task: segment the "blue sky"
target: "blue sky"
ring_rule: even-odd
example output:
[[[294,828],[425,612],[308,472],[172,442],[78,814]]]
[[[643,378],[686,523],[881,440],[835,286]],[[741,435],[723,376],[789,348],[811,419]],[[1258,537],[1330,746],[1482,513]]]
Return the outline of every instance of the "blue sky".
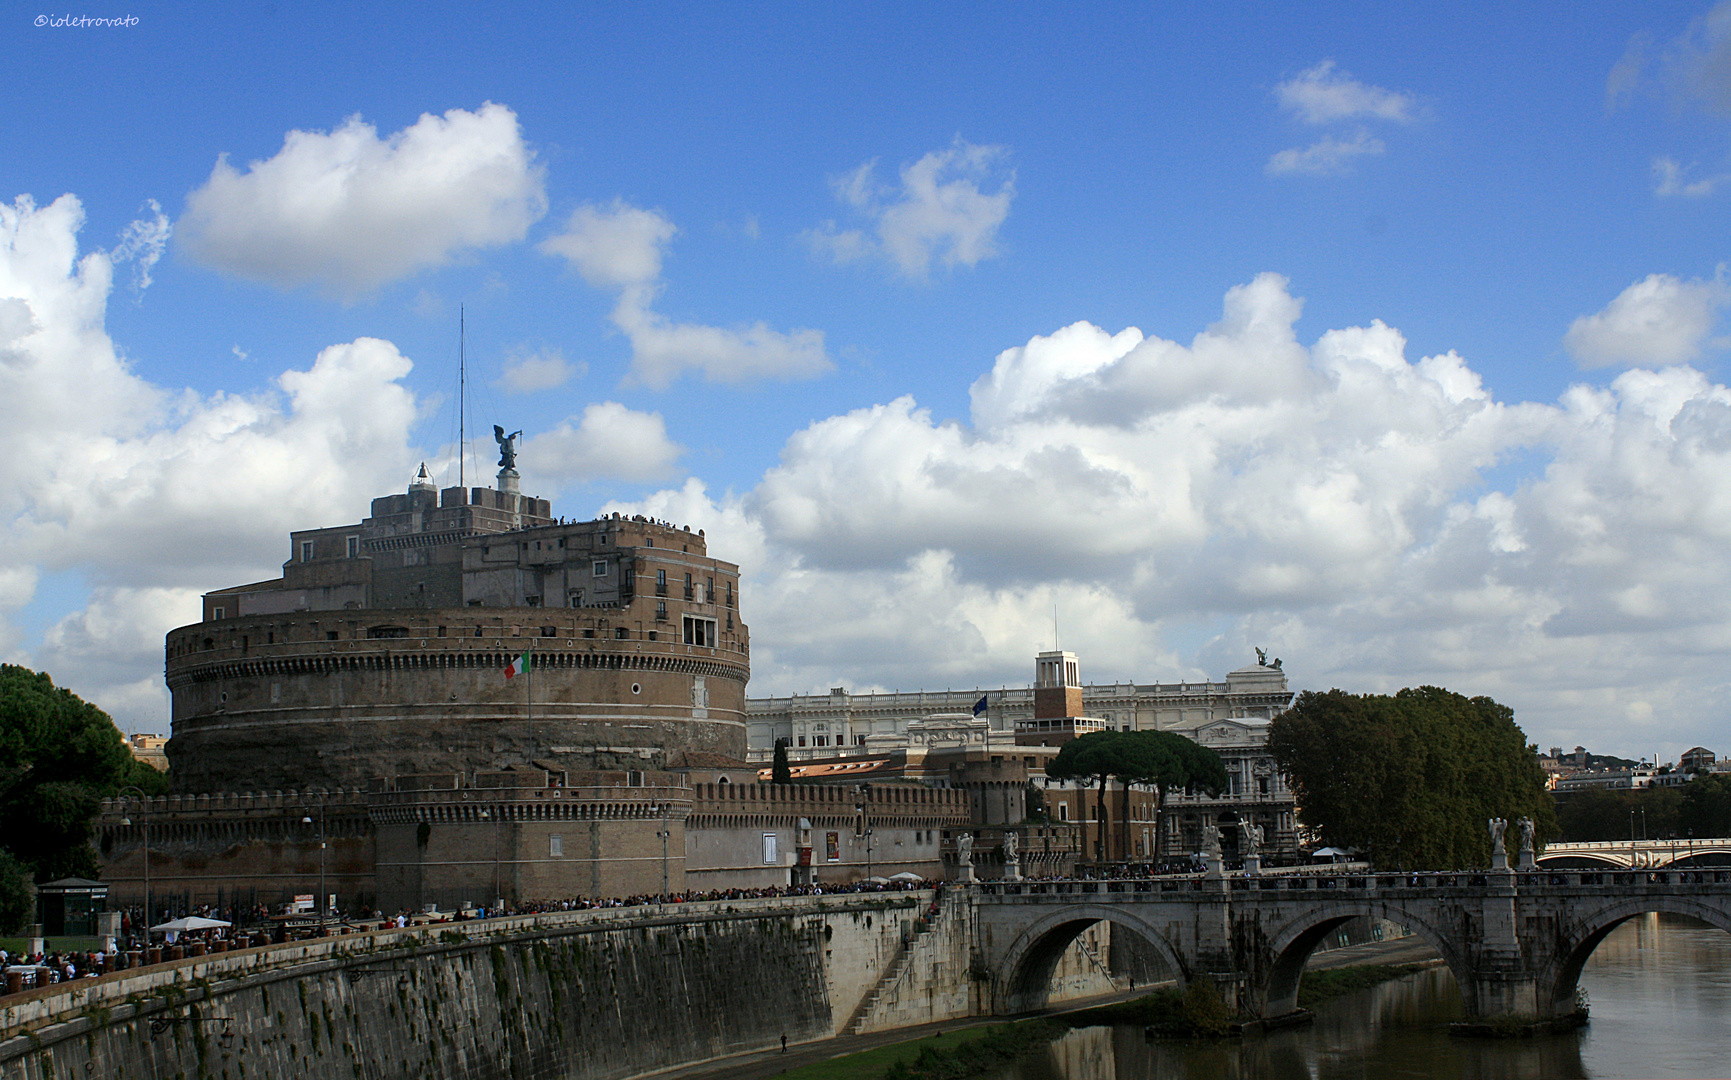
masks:
[[[572,517],[629,508],[693,524],[747,571],[756,694],[1023,683],[1058,604],[1066,643],[1100,681],[1215,677],[1267,646],[1301,687],[1387,690],[1428,681],[1511,703],[1535,742],[1667,757],[1718,737],[1731,632],[1725,335],[1731,16],[1724,6],[1602,3],[1411,9],[1381,5],[671,5],[546,7],[137,5],[124,11],[15,11],[0,31],[8,122],[0,168],[0,396],[10,417],[0,523],[0,649],[105,704],[127,728],[162,728],[161,632],[195,616],[199,591],[274,575],[290,528],[358,519],[369,496],[402,487],[423,458],[452,483],[458,305],[467,311],[473,429],[523,428],[525,483]],[[128,26],[61,25],[67,16],[130,17]]]

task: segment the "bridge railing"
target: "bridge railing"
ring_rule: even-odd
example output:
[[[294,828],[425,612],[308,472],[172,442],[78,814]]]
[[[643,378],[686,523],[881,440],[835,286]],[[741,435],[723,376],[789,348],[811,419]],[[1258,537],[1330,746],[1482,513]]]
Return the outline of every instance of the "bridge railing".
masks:
[[[1188,896],[1209,892],[1252,893],[1260,894],[1329,891],[1388,892],[1428,892],[1485,888],[1494,885],[1512,885],[1518,889],[1551,887],[1580,888],[1622,887],[1648,885],[1731,885],[1731,867],[1694,869],[1556,870],[1541,867],[1531,870],[1431,872],[1404,874],[1355,872],[1347,873],[1306,872],[1297,874],[1257,875],[1236,874],[1212,878],[1202,875],[1167,876],[1126,879],[1064,879],[1033,881],[987,881],[973,886],[981,896],[1047,898],[1069,900],[1095,899],[1107,901],[1166,896]]]

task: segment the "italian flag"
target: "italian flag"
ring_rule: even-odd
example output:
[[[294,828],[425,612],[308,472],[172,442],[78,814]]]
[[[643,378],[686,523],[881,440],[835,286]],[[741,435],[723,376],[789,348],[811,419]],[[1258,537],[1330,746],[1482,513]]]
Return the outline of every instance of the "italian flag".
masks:
[[[511,662],[504,670],[505,677],[509,679],[530,669],[531,665],[531,654],[526,652]]]

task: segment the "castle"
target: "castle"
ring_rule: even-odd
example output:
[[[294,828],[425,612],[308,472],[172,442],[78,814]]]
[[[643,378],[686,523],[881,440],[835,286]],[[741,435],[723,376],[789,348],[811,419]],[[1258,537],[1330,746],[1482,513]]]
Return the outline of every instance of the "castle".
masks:
[[[547,501],[521,496],[503,469],[501,488],[435,488],[424,467],[406,493],[378,498],[360,524],[294,532],[281,578],[214,591],[204,597],[203,621],[168,634],[166,676],[172,695],[173,737],[167,749],[176,786],[182,793],[363,785],[376,778],[467,772],[532,763],[554,771],[680,768],[738,763],[745,755],[744,698],[749,672],[749,631],[738,615],[738,566],[708,557],[704,534],[635,516],[571,523],[553,519]],[[506,680],[505,668],[527,654],[525,678]]]
[[[166,748],[176,795],[106,801],[95,827],[114,901],[137,903],[149,888],[155,905],[282,903],[318,889],[316,906],[396,908],[775,885],[906,871],[940,877],[950,833],[969,824],[966,795],[911,785],[868,791],[809,785],[761,785],[745,760],[745,689],[749,676],[749,632],[739,615],[739,567],[709,556],[703,531],[619,513],[580,523],[555,518],[547,501],[520,494],[512,447],[505,440],[497,487],[436,487],[424,465],[404,493],[379,497],[359,524],[294,531],[280,578],[216,590],[203,597],[202,621],[167,634],[166,675],[172,698],[173,735]]]

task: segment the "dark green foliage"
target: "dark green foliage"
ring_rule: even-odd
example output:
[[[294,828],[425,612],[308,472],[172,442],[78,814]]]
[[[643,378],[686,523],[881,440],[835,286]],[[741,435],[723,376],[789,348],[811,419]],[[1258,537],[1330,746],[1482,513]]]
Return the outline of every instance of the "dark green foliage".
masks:
[[[1682,807],[1686,799],[1685,790],[1676,788],[1646,788],[1642,789],[1590,789],[1558,796],[1555,801],[1559,832],[1556,839],[1566,842],[1630,840],[1632,830],[1636,837],[1654,838],[1667,837],[1680,830]]]
[[[0,819],[6,822],[0,845],[28,866],[38,882],[74,875],[94,877],[98,867],[90,841],[90,822],[101,798],[115,795],[124,785],[135,785],[151,795],[167,792],[167,778],[132,757],[114,723],[104,712],[54,684],[48,675],[12,665],[0,665]]]
[[[1185,988],[1183,999],[1182,1015],[1185,1022],[1195,1034],[1211,1036],[1227,1035],[1234,1019],[1233,1012],[1223,999],[1214,983],[1204,978],[1194,978]]]
[[[1323,843],[1364,852],[1378,868],[1397,870],[1446,870],[1487,866],[1491,851],[1487,820],[1497,816],[1511,822],[1509,837],[1518,835],[1512,824],[1523,815],[1533,818],[1540,841],[1556,835],[1555,818],[1534,747],[1529,746],[1510,709],[1486,697],[1469,698],[1435,687],[1419,687],[1392,695],[1354,695],[1338,690],[1304,693],[1269,726],[1268,748],[1294,790],[1303,822],[1319,833]]]
[[[33,910],[29,868],[5,850],[0,850],[0,935],[20,934],[32,920]]]
[[[1699,837],[1731,837],[1731,775],[1711,774],[1699,777],[1683,787],[1680,802],[1678,829],[1679,835]]]
[[[772,764],[772,783],[779,784],[789,784],[792,780],[788,757],[787,742],[786,738],[777,738],[774,745]]]
[[[1116,778],[1124,785],[1119,824],[1127,833],[1129,785],[1138,784],[1154,789],[1157,817],[1169,789],[1190,787],[1216,795],[1228,787],[1227,772],[1218,754],[1172,731],[1105,731],[1085,735],[1065,743],[1046,770],[1053,779],[1094,779],[1104,791],[1108,778]],[[1107,821],[1102,813],[1102,842]],[[1156,837],[1162,833],[1157,820]],[[1128,850],[1127,835],[1123,850]]]

